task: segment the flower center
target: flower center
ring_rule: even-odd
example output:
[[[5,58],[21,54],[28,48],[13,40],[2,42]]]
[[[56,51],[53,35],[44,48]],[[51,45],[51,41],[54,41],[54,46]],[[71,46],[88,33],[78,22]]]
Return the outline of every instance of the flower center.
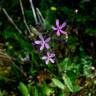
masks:
[[[56,28],[59,30],[61,30],[61,28],[59,27]]]

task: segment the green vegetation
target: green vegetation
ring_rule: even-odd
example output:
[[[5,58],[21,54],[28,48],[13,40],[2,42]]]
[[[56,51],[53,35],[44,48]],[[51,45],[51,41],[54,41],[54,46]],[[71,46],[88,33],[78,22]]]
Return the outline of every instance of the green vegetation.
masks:
[[[33,3],[28,0],[1,0],[0,3],[0,96],[96,96],[96,31],[96,1],[94,0],[33,0]],[[61,32],[64,31],[65,33]]]

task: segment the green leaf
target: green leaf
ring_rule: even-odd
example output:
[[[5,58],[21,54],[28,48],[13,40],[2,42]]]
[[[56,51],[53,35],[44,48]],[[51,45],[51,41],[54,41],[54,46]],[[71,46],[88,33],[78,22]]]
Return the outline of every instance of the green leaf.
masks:
[[[30,96],[27,86],[22,82],[21,81],[18,87],[19,90],[22,95],[23,96]]]
[[[96,30],[96,29],[90,28],[86,28],[85,33],[86,34],[91,35],[95,34]]]
[[[38,96],[38,91],[36,87],[34,89],[34,96]]]
[[[68,65],[70,62],[69,63],[69,58],[66,58],[63,60],[64,61],[59,64],[60,66],[60,70],[63,71],[67,71],[68,67]]]
[[[65,94],[64,93],[60,93],[59,96],[65,96]]]
[[[42,86],[42,90],[43,96],[49,96],[53,93],[54,93],[53,89],[48,87],[46,83],[44,82]]]
[[[69,15],[71,13],[72,15],[72,10],[67,7],[61,7],[58,9],[64,12],[64,14]]]
[[[66,85],[71,92],[74,92],[74,90],[72,82],[69,77],[65,74],[63,77],[63,79]]]
[[[59,80],[55,78],[53,78],[52,81],[54,85],[61,89],[65,89],[65,87],[63,83]]]
[[[5,96],[3,91],[0,90],[0,96]]]
[[[81,87],[75,84],[74,87],[74,92],[77,92],[81,90]]]
[[[80,91],[81,89],[82,88],[73,81],[75,80],[71,80],[70,77],[65,74],[63,77],[63,79],[65,83],[65,84],[69,90],[69,91],[74,92]]]

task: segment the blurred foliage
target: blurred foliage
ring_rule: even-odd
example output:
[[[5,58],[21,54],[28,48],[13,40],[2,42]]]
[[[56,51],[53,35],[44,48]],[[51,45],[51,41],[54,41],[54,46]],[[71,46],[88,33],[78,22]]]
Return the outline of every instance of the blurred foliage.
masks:
[[[29,40],[30,35],[28,34],[26,35],[27,30],[23,22],[23,19],[20,7],[19,0],[1,0],[0,3],[0,43],[4,44],[3,49],[0,44],[0,96],[96,96],[96,32],[95,34],[96,28],[96,0],[33,0],[34,6],[39,8],[44,17],[46,23],[46,27],[44,31],[48,30],[48,36],[52,36],[52,32],[50,26],[55,24],[55,20],[58,18],[61,22],[66,21],[68,26],[67,30],[69,33],[68,40],[67,43],[65,39],[62,35],[61,37],[61,41],[58,41],[57,38],[51,42],[52,48],[56,54],[56,64],[50,64],[46,65],[41,59],[41,54],[43,54],[39,52],[38,53],[38,48],[34,47],[33,42],[37,37],[32,36]],[[36,27],[30,5],[28,0],[22,0],[24,8],[25,15],[28,25],[32,25]],[[5,8],[12,18],[18,27],[22,30],[22,34],[19,33],[12,25],[7,19],[5,15],[2,10],[2,8]],[[4,55],[6,53],[10,58],[11,56],[11,61]],[[43,34],[47,34],[47,32],[46,33]],[[53,42],[56,41],[55,43]]]

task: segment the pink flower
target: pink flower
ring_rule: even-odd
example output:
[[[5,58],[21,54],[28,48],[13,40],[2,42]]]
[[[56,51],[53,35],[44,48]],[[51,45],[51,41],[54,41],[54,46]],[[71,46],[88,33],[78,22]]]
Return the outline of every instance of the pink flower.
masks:
[[[50,38],[48,38],[44,40],[43,36],[39,36],[39,38],[42,40],[39,40],[35,41],[35,44],[37,44],[41,45],[40,50],[43,50],[44,48],[44,47],[48,49],[50,48],[50,47],[48,43],[50,40]]]
[[[58,32],[56,32],[57,36],[60,36],[60,34],[68,35],[67,32],[63,31],[62,29],[66,26],[66,22],[65,22],[61,25],[59,25],[59,20],[57,18],[56,23],[56,27],[52,27],[53,30],[56,31]]]
[[[48,52],[47,51],[47,56],[43,56],[42,59],[43,60],[45,60],[45,63],[48,64],[49,62],[49,61],[53,63],[55,62],[53,58],[55,57],[55,54]]]

